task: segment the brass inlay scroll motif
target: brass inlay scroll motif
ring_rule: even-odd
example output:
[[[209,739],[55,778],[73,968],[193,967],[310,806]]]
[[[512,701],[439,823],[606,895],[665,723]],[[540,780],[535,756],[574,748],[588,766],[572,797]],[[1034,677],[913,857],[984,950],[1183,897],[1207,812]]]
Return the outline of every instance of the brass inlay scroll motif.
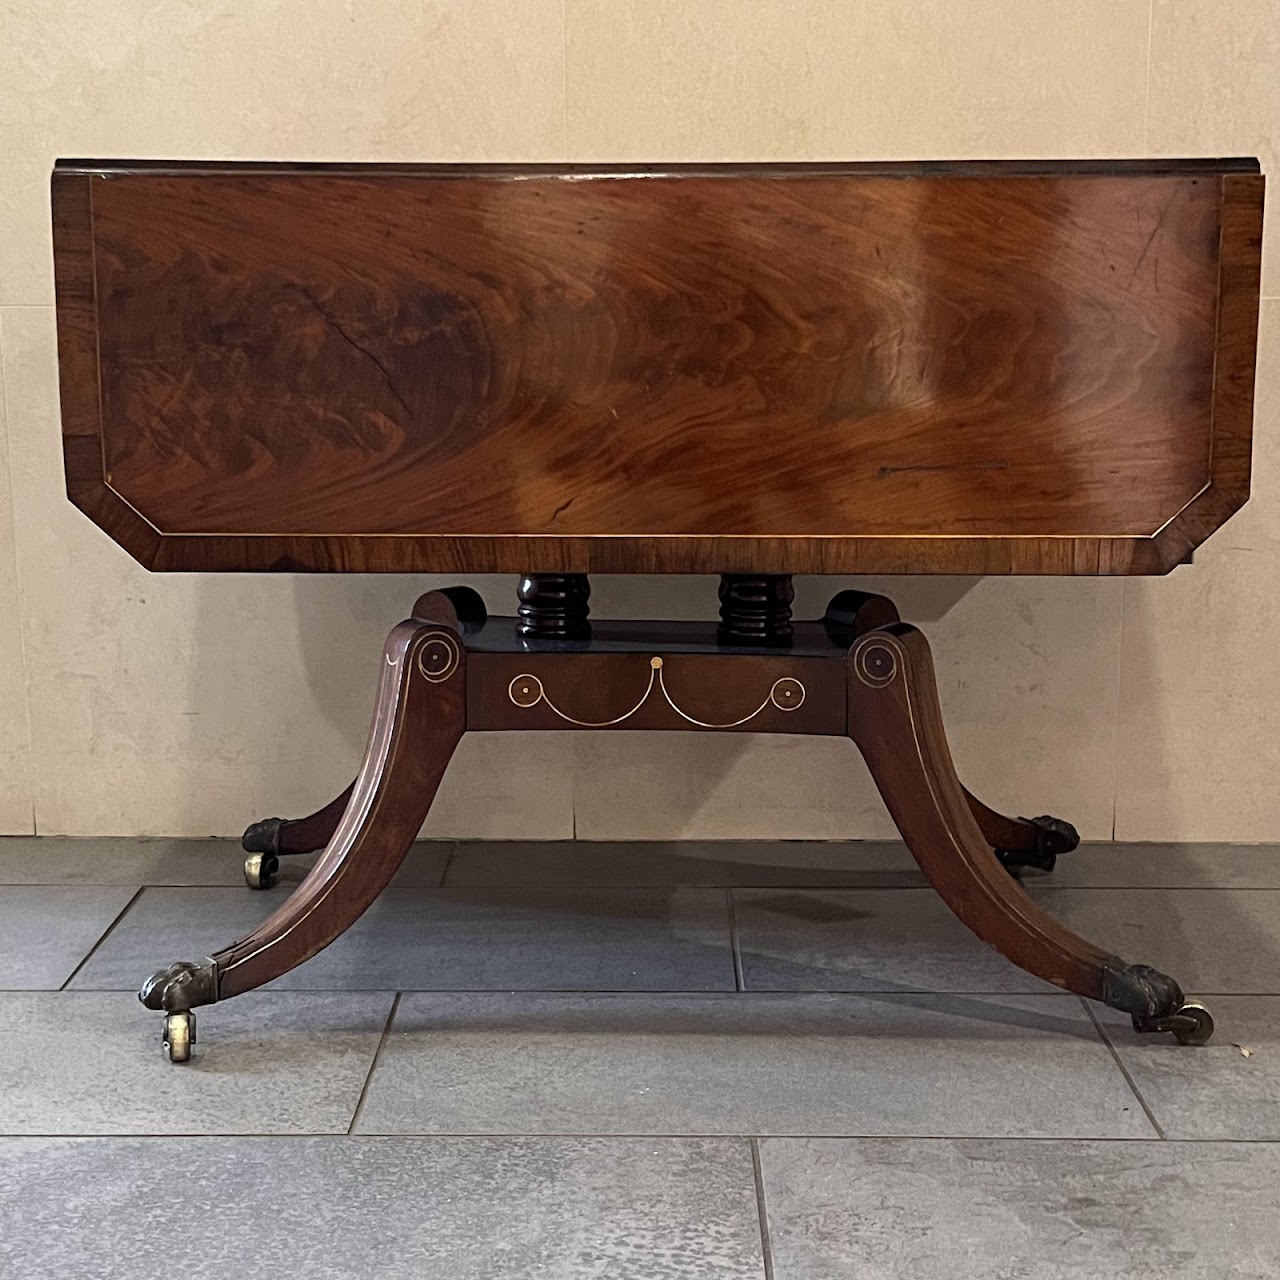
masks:
[[[656,656],[650,659],[648,683],[640,699],[626,712],[609,720],[585,721],[568,714],[549,699],[541,678],[530,673],[518,674],[509,684],[509,698],[514,705],[527,709],[543,703],[560,718],[579,727],[602,728],[621,724],[637,713],[648,701],[656,684],[663,698],[676,713],[691,724],[708,729],[727,729],[741,726],[752,720],[771,705],[780,711],[789,712],[798,709],[805,701],[806,691],[801,681],[792,677],[782,677],[775,681],[763,702],[748,714],[736,720],[722,723],[707,722],[690,715],[674,701],[665,683],[663,658]]]

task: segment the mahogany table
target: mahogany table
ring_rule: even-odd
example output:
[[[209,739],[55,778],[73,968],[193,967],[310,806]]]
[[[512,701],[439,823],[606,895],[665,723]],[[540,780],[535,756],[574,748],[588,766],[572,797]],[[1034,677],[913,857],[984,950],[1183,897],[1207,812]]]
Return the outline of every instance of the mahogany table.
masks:
[[[58,162],[52,180],[64,447],[69,498],[147,568],[164,571],[521,573],[517,616],[490,618],[469,587],[426,593],[389,635],[368,751],[351,788],[307,818],[256,822],[244,835],[250,886],[270,887],[281,855],[324,848],[320,861],[271,917],[213,957],[171,965],[142,986],[143,1004],[164,1012],[166,1053],[185,1061],[195,1037],[194,1008],[262,986],[316,954],[349,927],[386,886],[417,834],[456,744],[467,730],[674,729],[848,735],[858,746],[905,841],[936,890],[973,932],[1033,975],[1131,1014],[1136,1028],[1203,1043],[1213,1020],[1171,977],[1087,943],[1050,918],[1011,872],[1051,864],[1078,841],[1068,822],[999,815],[964,790],[950,759],[926,639],[882,597],[842,590],[819,621],[791,622],[791,574],[1162,574],[1184,561],[1248,498],[1263,182],[1254,160],[545,167]],[[588,573],[720,573],[718,622],[590,621]]]

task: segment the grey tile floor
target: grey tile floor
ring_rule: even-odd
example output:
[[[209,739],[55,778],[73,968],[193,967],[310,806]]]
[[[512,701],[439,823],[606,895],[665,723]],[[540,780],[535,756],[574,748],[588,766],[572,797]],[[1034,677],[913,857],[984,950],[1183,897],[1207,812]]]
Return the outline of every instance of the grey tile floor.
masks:
[[[368,916],[325,953],[269,988],[200,1011],[197,1056],[184,1067],[162,1060],[157,1019],[132,994],[151,969],[224,946],[277,906],[306,868],[296,859],[271,893],[246,890],[232,841],[0,839],[0,1277],[372,1277],[824,1280],[837,1277],[1280,1277],[1280,847],[1091,845],[1027,889],[1090,940],[1167,968],[1214,1007],[1219,1033],[1202,1049],[1133,1034],[1126,1020],[1027,977],[976,942],[941,907],[899,845],[422,845]]]

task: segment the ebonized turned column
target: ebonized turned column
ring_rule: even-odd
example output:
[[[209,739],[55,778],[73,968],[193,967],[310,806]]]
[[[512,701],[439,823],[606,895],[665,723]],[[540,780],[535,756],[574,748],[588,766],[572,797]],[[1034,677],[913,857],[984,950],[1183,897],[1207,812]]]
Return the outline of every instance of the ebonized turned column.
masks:
[[[587,574],[560,574],[534,573],[521,577],[518,588],[519,608],[519,632],[524,636],[567,639],[585,639],[590,637],[589,610],[590,583]]]
[[[786,646],[792,640],[791,605],[794,599],[794,589],[791,575],[766,575],[722,574],[719,590],[721,624],[717,630],[721,643],[730,643]]]

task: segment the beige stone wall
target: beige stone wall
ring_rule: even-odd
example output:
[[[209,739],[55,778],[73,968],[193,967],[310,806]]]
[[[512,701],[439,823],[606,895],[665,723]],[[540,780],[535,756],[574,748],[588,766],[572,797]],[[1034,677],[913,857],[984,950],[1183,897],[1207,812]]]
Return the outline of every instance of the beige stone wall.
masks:
[[[62,498],[46,175],[55,156],[341,159],[720,159],[1257,154],[1274,170],[1280,121],[1279,0],[469,0],[112,0],[2,0],[0,29],[0,832],[234,834],[253,815],[307,810],[346,783],[362,747],[381,639],[423,580],[148,576]],[[1093,837],[1251,840],[1280,839],[1280,251],[1270,249],[1265,268],[1254,502],[1198,555],[1164,581],[902,580],[883,584],[933,636],[957,758],[971,787],[1014,812],[1062,812]],[[850,745],[740,736],[473,736],[453,765],[427,830],[440,836],[835,837],[886,835],[890,828]],[[714,606],[713,579],[597,579],[596,612],[706,616]],[[841,580],[801,581],[800,603],[815,612]],[[478,580],[492,607],[510,608],[512,581]]]

